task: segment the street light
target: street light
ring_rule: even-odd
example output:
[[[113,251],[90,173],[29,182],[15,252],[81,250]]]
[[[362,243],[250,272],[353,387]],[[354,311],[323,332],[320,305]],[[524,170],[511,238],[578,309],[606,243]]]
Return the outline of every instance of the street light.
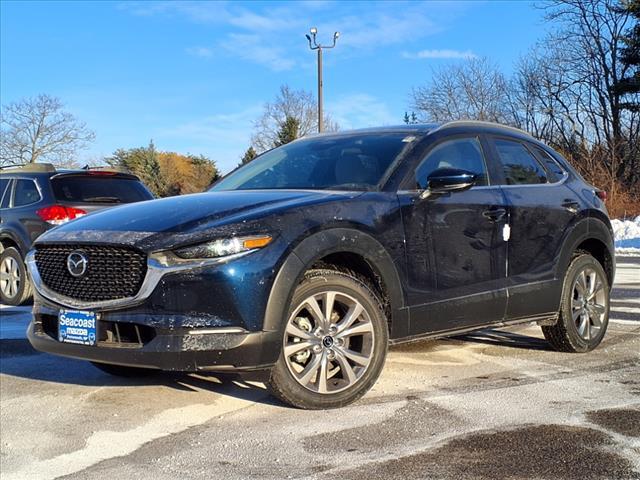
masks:
[[[317,31],[317,27],[312,27],[310,30],[311,36],[308,34],[305,35],[309,43],[310,50],[317,50],[318,81],[318,132],[322,132],[324,128],[323,123],[323,89],[322,66],[322,53],[323,49],[331,49],[335,47],[337,39],[339,38],[340,34],[339,32],[334,32],[333,41],[331,45],[327,46],[317,43],[316,39]]]

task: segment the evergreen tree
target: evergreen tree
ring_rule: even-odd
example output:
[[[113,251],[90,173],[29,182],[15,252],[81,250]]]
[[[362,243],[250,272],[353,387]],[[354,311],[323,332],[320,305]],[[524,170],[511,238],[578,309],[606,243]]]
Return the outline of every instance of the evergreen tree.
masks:
[[[162,197],[202,192],[220,177],[215,161],[202,155],[182,154],[171,152],[158,151],[152,140],[147,147],[116,150],[112,156],[105,159],[107,164],[125,169],[139,177],[155,196]]]
[[[277,133],[277,137],[274,143],[274,147],[278,147],[286,144],[291,142],[299,137],[300,121],[296,118],[291,116],[287,116],[283,124],[282,123],[279,130]]]
[[[620,80],[613,88],[621,95],[629,96],[630,100],[623,103],[623,108],[634,111],[640,111],[640,23],[640,0],[628,0],[622,3],[621,11],[629,14],[634,24],[628,29],[626,34],[622,39],[626,46],[622,49],[621,62],[629,68],[630,74]]]
[[[412,112],[409,116],[409,113],[405,111],[403,122],[408,125],[413,124],[417,124],[418,122],[415,112]]]
[[[244,165],[250,162],[258,156],[253,146],[250,146],[246,151],[241,159],[241,161],[240,165]]]
[[[115,151],[112,157],[106,159],[106,162],[110,165],[124,168],[140,178],[140,179],[149,189],[155,196],[163,196],[166,188],[165,182],[161,174],[158,157],[158,153],[152,140],[147,147],[140,147],[127,150],[123,149],[119,149]]]

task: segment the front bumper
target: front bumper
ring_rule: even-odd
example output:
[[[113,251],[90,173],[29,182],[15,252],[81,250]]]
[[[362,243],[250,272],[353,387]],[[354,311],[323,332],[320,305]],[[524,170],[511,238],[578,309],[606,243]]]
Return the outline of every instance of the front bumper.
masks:
[[[36,349],[44,352],[104,363],[179,371],[252,371],[268,369],[276,362],[281,350],[282,337],[277,328],[264,329],[264,320],[266,308],[276,270],[272,260],[280,256],[262,248],[249,255],[245,254],[218,260],[165,268],[151,260],[144,286],[136,297],[104,302],[80,302],[58,295],[48,290],[41,281],[35,281],[33,320],[28,330],[28,338]],[[98,315],[98,344],[93,347],[59,342],[57,320],[60,309],[74,309],[92,311]],[[34,279],[38,273],[32,253],[28,262]],[[276,242],[268,248],[278,247]]]
[[[99,342],[95,347],[58,342],[51,329],[45,330],[43,321],[45,317],[36,313],[27,330],[27,337],[34,348],[43,352],[97,362],[170,371],[209,372],[252,371],[269,369],[275,362],[279,351],[276,346],[279,338],[278,332],[229,332],[229,328],[211,329],[193,334],[193,330],[177,330],[169,333],[160,332],[147,342],[138,344],[122,344],[115,342]],[[98,330],[104,328],[99,319]]]

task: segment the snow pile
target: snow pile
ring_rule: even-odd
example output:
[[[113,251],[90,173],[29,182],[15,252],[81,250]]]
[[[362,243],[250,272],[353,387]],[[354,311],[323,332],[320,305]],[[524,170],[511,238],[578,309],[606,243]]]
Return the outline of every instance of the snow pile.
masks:
[[[613,220],[611,221],[614,232],[615,244],[617,253],[640,253],[640,215],[633,220]]]

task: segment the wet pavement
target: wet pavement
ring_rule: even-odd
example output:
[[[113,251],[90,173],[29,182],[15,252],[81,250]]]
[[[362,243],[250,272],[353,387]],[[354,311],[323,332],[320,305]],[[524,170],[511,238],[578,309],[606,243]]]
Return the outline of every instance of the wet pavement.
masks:
[[[392,347],[382,376],[372,391],[356,404],[339,410],[312,412],[291,409],[270,398],[261,384],[247,383],[235,378],[206,375],[157,375],[142,379],[115,379],[84,362],[35,353],[19,333],[29,313],[4,307],[0,311],[0,470],[2,479],[103,478],[149,479],[204,478],[433,479],[640,479],[640,257],[620,257],[609,330],[601,346],[589,354],[565,354],[550,350],[536,325],[486,330],[459,337]]]

